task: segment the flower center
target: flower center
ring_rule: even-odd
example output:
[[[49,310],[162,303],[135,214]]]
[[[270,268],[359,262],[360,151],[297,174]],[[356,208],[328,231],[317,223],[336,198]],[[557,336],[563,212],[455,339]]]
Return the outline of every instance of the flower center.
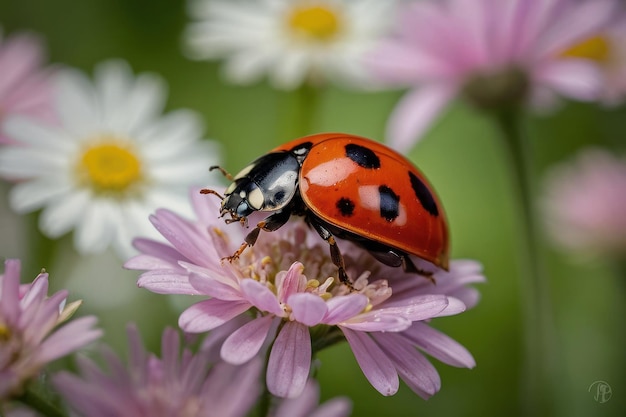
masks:
[[[111,138],[105,138],[105,140],[100,140],[86,149],[80,158],[78,165],[79,181],[99,193],[106,193],[121,194],[129,191],[136,186],[142,179],[141,163],[133,148],[127,143]]]
[[[586,39],[572,46],[560,54],[561,57],[574,58],[582,58],[592,60],[601,63],[605,63],[609,60],[611,51],[610,45],[606,37],[599,35],[597,35]]]
[[[485,110],[492,110],[504,107],[514,107],[521,103],[526,97],[529,87],[528,79],[526,74],[522,69],[515,67],[508,67],[483,73],[477,73],[468,78],[464,86],[463,91],[465,97],[470,103],[479,108]]]
[[[314,5],[316,6],[300,6],[292,9],[288,19],[288,25],[292,32],[306,39],[319,42],[327,42],[336,36],[341,28],[341,23],[338,14],[327,6]]]
[[[11,331],[9,327],[5,325],[1,324],[0,325],[0,343],[8,341],[11,337]]]

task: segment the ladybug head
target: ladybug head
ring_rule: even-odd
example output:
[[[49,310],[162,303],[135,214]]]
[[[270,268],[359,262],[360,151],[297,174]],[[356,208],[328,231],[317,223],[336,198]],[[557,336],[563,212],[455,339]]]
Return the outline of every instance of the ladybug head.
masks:
[[[231,214],[231,222],[240,221],[254,212],[262,209],[264,199],[261,191],[255,183],[254,183],[245,178],[234,181],[227,190],[221,204],[221,215]]]
[[[245,222],[245,218],[255,211],[277,211],[285,207],[292,199],[297,191],[297,185],[300,166],[295,156],[287,152],[276,152],[267,154],[256,160],[234,177],[234,181],[226,190],[221,206],[221,215],[231,214],[231,222],[239,221]]]

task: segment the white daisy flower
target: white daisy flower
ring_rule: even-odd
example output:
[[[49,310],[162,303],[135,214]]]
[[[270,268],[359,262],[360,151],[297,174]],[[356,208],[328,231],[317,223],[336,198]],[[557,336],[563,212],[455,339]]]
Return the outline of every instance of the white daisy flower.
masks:
[[[356,86],[364,87],[371,82],[362,62],[362,58],[388,30],[393,20],[396,0],[190,0],[189,14],[196,20],[187,27],[185,38],[188,56],[194,59],[226,59],[225,75],[231,82],[243,84],[257,81],[267,74],[272,85],[281,89],[293,89],[306,82],[320,83],[329,79]]]
[[[71,69],[59,71],[55,80],[55,103],[59,118],[58,124],[47,124],[37,119],[15,116],[6,121],[5,130],[16,142],[0,148],[0,177],[16,181],[9,195],[11,207],[20,214],[41,209],[40,228],[45,235],[55,239],[73,230],[76,250],[81,254],[101,252],[112,245],[122,257],[134,254],[131,243],[133,237],[150,233],[153,228],[147,217],[158,207],[179,208],[191,214],[187,193],[191,186],[208,184],[208,167],[217,162],[218,145],[211,141],[201,141],[203,126],[199,116],[188,110],[177,110],[162,117],[166,96],[166,85],[160,77],[150,74],[134,76],[128,64],[122,61],[108,61],[96,67],[93,84],[84,74]]]

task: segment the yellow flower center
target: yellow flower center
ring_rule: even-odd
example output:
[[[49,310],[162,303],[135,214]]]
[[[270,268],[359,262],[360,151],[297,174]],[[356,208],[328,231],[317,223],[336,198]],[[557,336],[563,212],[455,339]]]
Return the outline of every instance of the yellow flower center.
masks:
[[[575,58],[580,58],[589,59],[601,63],[605,63],[609,60],[611,51],[610,45],[606,37],[601,35],[597,35],[586,39],[572,46],[560,54],[562,57]]]
[[[312,6],[296,6],[291,12],[288,19],[288,25],[290,29],[298,35],[306,39],[319,42],[325,42],[330,40],[336,36],[341,28],[341,23],[338,14],[333,10],[327,7],[318,5]]]
[[[11,331],[9,327],[5,325],[1,324],[0,325],[0,342],[4,342],[8,341],[11,337]]]
[[[79,181],[84,185],[92,188],[95,192],[119,194],[125,193],[135,188],[142,179],[141,163],[134,150],[129,144],[114,138],[105,138],[91,145],[83,152],[78,164]]]

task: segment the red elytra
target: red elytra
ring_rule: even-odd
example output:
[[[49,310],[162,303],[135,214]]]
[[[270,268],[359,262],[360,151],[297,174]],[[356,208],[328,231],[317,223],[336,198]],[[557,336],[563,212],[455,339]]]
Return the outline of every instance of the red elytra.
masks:
[[[379,142],[353,135],[338,133],[325,133],[308,136],[288,142],[271,151],[287,151],[302,143],[311,142],[312,146],[302,164],[299,176],[300,194],[307,207],[323,220],[335,226],[355,234],[417,256],[447,270],[449,259],[449,237],[446,217],[436,193],[423,174],[407,158]],[[347,145],[360,146],[373,152],[380,162],[378,167],[367,168],[356,163],[345,154]],[[398,214],[395,218],[392,211],[386,219],[381,212],[379,188],[386,185],[398,198]],[[343,197],[355,203],[355,207],[351,215],[346,216],[338,206]]]
[[[438,197],[422,173],[404,156],[378,142],[362,137],[341,133],[324,133],[303,137],[281,145],[254,161],[233,178],[222,199],[221,215],[231,214],[227,222],[246,222],[248,215],[255,211],[265,211],[271,214],[249,233],[241,247],[230,259],[238,257],[246,247],[254,244],[261,230],[274,231],[286,223],[292,215],[301,216],[330,244],[331,258],[338,268],[340,280],[350,285],[340,251],[333,237],[350,240],[370,251],[379,261],[391,266],[403,266],[405,271],[428,275],[434,272],[416,268],[408,255],[414,255],[447,270],[449,257],[449,241],[447,221]],[[217,194],[209,189],[203,192]]]

